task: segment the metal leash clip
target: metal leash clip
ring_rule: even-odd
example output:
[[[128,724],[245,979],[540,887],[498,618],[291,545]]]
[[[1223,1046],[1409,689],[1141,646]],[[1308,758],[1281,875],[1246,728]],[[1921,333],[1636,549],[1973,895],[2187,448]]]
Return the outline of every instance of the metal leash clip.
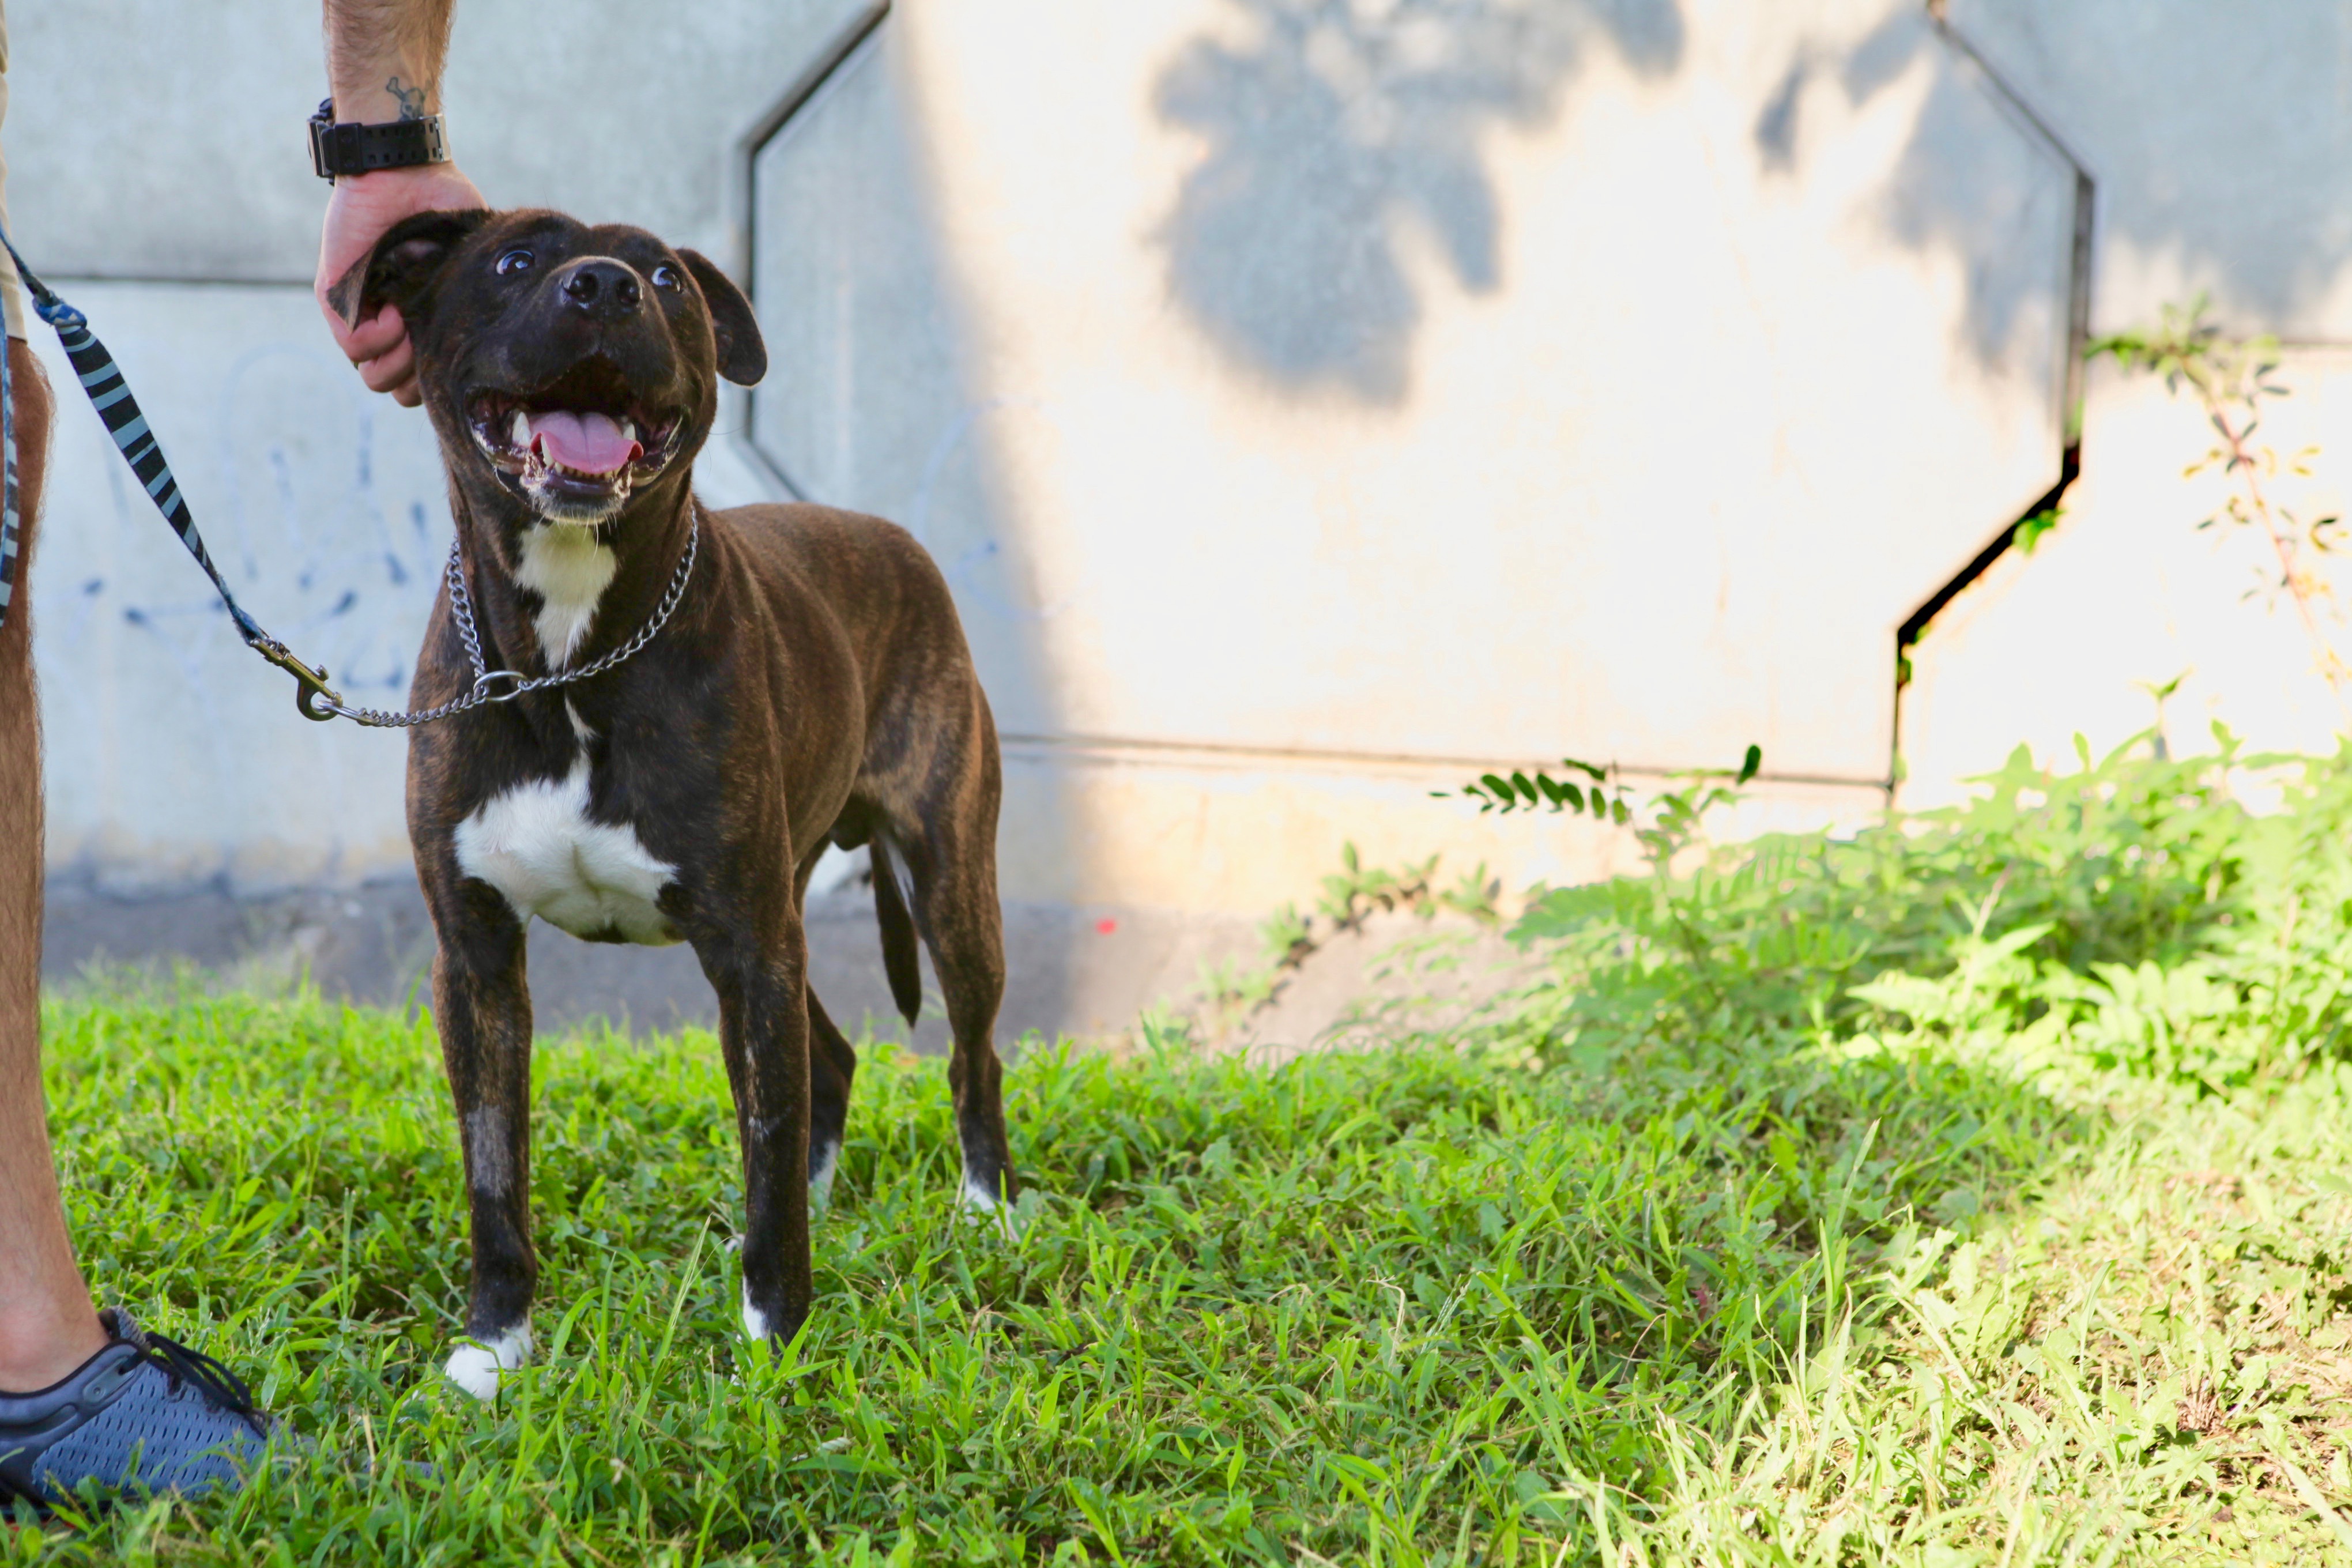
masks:
[[[313,669],[276,639],[264,637],[250,644],[265,659],[293,676],[299,683],[295,700],[299,710],[307,718],[318,721],[330,721],[341,713],[344,704],[340,693],[327,684],[331,672],[323,667]]]

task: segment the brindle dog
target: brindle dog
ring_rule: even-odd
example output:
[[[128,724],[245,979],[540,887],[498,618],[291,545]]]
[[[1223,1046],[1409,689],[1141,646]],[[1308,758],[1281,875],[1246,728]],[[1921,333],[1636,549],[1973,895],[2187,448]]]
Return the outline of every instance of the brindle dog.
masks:
[[[929,948],[954,1037],[950,1072],[969,1204],[996,1211],[1014,1195],[992,1035],[1004,980],[993,849],[1002,780],[994,726],[942,574],[909,534],[884,521],[806,504],[708,510],[691,495],[689,465],[713,426],[719,377],[751,385],[763,375],[767,354],[749,301],[709,260],[630,226],[592,226],[551,211],[421,214],[396,226],[332,293],[346,320],[392,301],[404,314],[447,472],[464,576],[488,668],[534,676],[586,667],[641,636],[685,571],[673,613],[635,653],[576,683],[482,706],[411,731],[406,806],[415,857],[438,940],[432,990],[470,1187],[473,1263],[467,1336],[447,1373],[483,1397],[526,1356],[536,1268],[528,1215],[530,1012],[523,928],[533,914],[591,942],[690,942],[716,994],[745,1173],[742,1319],[751,1337],[789,1338],[810,1310],[809,1188],[827,1191],[841,1142],[856,1057],[807,984],[802,900],[823,847],[870,845],[885,963],[894,998],[911,1021],[919,999],[916,935]],[[475,686],[459,611],[446,586],[429,622],[410,698],[417,709],[449,702]]]

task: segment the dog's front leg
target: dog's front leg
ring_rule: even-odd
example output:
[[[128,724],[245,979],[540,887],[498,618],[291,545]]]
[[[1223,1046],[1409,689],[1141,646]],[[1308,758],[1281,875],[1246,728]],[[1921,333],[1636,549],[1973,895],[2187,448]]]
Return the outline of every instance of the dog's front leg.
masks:
[[[797,913],[779,913],[764,928],[698,942],[698,955],[719,1001],[721,1043],[735,1103],[744,1170],[745,1230],[741,1251],[743,1321],[749,1337],[789,1341],[806,1319],[812,1298],[808,1196],[810,1079],[804,933]]]
[[[438,946],[432,976],[436,1015],[462,1142],[470,1207],[471,1286],[465,1331],[471,1342],[454,1352],[445,1369],[449,1377],[479,1399],[494,1396],[500,1371],[520,1367],[531,1349],[529,1315],[537,1274],[528,1209],[531,1011],[525,973],[523,925],[505,901],[478,881],[462,884],[446,918],[436,910]]]

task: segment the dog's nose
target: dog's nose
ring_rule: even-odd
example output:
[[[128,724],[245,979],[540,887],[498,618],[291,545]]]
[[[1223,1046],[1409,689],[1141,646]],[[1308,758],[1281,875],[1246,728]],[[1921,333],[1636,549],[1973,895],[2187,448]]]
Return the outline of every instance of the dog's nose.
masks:
[[[634,313],[640,305],[642,289],[635,270],[614,259],[586,258],[572,264],[560,283],[566,303],[595,319],[621,319]]]

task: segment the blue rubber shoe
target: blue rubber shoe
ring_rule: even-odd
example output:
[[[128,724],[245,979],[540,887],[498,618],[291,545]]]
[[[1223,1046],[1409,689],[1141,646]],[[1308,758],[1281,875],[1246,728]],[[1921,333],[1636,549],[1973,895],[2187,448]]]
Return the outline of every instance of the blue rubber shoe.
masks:
[[[47,1506],[73,1500],[89,1481],[109,1496],[142,1496],[164,1490],[193,1498],[221,1489],[238,1489],[268,1445],[270,1426],[244,1384],[215,1360],[162,1336],[145,1333],[121,1309],[110,1309],[100,1315],[110,1343],[67,1377],[43,1390],[24,1394],[0,1392],[0,1494]]]

